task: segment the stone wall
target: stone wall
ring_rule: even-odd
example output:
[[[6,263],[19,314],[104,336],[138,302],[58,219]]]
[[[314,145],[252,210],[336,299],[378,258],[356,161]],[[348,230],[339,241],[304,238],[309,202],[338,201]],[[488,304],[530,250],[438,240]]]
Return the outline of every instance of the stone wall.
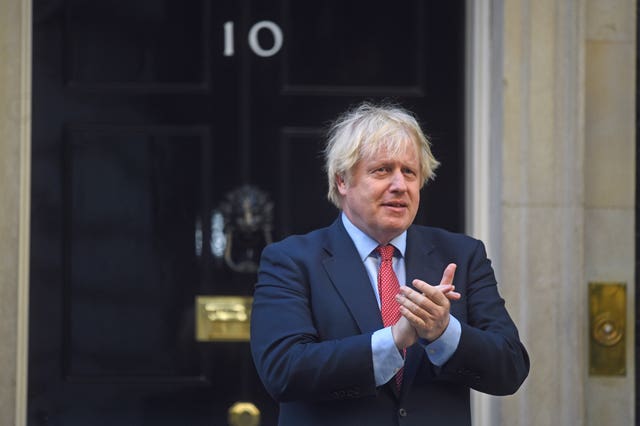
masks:
[[[504,2],[504,79],[502,244],[503,248],[502,268],[503,290],[532,357],[532,373],[519,393],[500,402],[503,424],[516,425],[574,424],[579,425],[633,425],[635,405],[634,279],[635,133],[635,1],[621,0],[515,0]],[[628,284],[627,375],[621,378],[597,378],[588,375],[588,336],[587,289],[589,281],[622,281]]]

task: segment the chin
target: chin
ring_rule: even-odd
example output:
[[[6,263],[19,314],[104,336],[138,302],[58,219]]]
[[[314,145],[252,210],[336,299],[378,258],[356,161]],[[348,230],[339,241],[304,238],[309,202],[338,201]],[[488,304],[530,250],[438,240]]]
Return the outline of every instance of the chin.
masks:
[[[409,227],[410,223],[402,222],[404,223],[400,223],[388,224],[388,225],[384,227],[384,232],[388,235],[393,235],[392,239],[393,238],[394,238],[403,232]]]

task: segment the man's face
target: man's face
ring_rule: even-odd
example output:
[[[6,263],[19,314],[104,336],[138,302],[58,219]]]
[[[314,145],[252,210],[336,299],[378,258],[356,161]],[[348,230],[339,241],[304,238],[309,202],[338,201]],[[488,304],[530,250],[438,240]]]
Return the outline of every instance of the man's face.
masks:
[[[384,149],[368,158],[364,158],[357,162],[351,171],[350,177],[346,179],[338,179],[338,189],[342,197],[342,209],[352,223],[381,244],[385,244],[400,234],[410,226],[416,215],[419,205],[421,183],[420,168],[417,149],[415,145],[410,139],[405,142],[405,149],[395,158],[390,158]]]

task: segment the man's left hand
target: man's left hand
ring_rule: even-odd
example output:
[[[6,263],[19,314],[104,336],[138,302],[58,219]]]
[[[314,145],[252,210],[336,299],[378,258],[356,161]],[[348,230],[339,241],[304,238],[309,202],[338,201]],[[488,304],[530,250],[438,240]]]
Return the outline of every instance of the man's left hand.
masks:
[[[440,285],[433,286],[421,280],[416,279],[411,282],[416,290],[402,285],[396,299],[400,305],[400,312],[413,326],[420,337],[429,341],[433,341],[442,335],[449,323],[450,300],[456,300],[461,297],[459,293],[455,292],[455,288],[452,283],[456,265],[451,263],[444,271]]]

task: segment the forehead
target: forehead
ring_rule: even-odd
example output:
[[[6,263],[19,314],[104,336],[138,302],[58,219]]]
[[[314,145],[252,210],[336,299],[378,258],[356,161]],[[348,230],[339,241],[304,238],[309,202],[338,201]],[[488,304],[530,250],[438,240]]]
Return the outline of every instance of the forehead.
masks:
[[[417,145],[409,136],[401,139],[371,143],[364,146],[361,152],[361,160],[366,162],[389,161],[400,161],[415,164],[419,163],[419,158]]]

